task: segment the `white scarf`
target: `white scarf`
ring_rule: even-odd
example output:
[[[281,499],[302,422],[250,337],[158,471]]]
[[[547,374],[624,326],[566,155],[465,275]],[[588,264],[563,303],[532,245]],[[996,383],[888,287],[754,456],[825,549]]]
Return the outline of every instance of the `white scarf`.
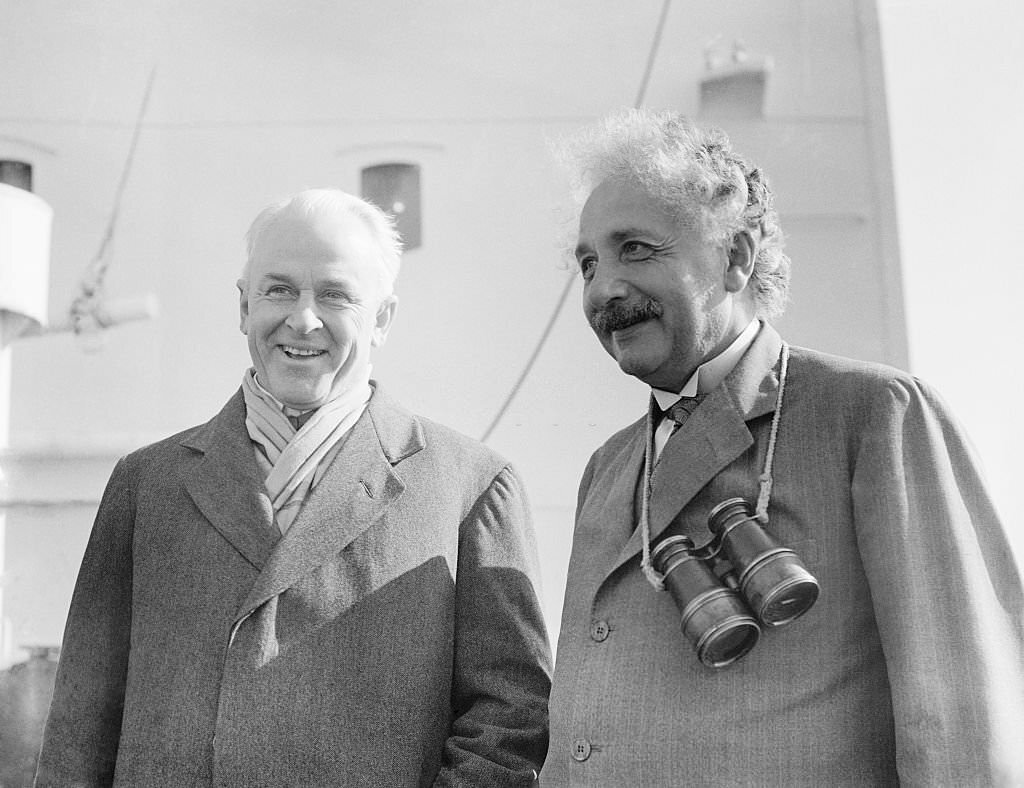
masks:
[[[343,438],[363,413],[372,392],[368,382],[351,387],[318,408],[298,431],[285,414],[280,403],[255,380],[255,372],[250,368],[243,377],[242,387],[246,408],[246,426],[251,439],[259,447],[256,452],[257,461],[266,477],[265,484],[270,497],[277,524],[283,534],[288,530],[308,496],[338,453]]]

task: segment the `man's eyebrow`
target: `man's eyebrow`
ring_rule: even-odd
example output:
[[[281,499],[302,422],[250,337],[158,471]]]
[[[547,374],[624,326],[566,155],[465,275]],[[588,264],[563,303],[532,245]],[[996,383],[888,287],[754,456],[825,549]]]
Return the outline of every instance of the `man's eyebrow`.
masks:
[[[637,227],[627,227],[614,230],[607,234],[607,240],[613,244],[617,244],[638,236],[650,235],[650,231]],[[575,254],[578,258],[581,254],[592,250],[591,244],[584,242],[579,242],[575,249]]]
[[[353,288],[353,282],[347,279],[343,278],[332,277],[318,280],[314,283],[317,290],[330,289],[339,289],[347,292]]]
[[[315,281],[315,287],[318,289],[335,288],[334,289],[348,290],[352,287],[352,283],[348,280],[343,278],[330,278]],[[268,283],[282,283],[294,286],[296,281],[293,277],[283,273],[267,272],[262,275],[259,281],[261,284]]]
[[[621,229],[615,230],[609,233],[608,238],[611,241],[617,243],[636,237],[636,236],[649,235],[651,231],[636,227],[627,227]]]
[[[284,274],[270,272],[266,272],[260,278],[260,282],[280,282],[290,284],[293,282],[292,278]]]

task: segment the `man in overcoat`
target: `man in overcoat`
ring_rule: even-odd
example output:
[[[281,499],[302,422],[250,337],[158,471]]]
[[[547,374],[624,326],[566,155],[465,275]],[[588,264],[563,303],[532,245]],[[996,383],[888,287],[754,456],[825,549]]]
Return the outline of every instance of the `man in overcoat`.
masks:
[[[37,774],[37,786],[530,786],[546,749],[550,657],[538,600],[535,544],[522,482],[508,462],[467,437],[404,410],[370,376],[370,352],[384,341],[395,314],[400,243],[390,217],[356,197],[334,190],[309,190],[265,209],[249,229],[247,268],[239,281],[241,322],[253,360],[240,389],[210,422],[134,452],[117,463],[102,500],[74,592]]]
[[[647,413],[599,447],[583,471],[550,707],[551,738],[541,786],[771,786],[882,785],[963,786],[1024,785],[1024,598],[1020,571],[961,429],[932,388],[902,371],[789,346],[769,323],[783,308],[789,269],[770,189],[762,173],[733,151],[727,137],[668,112],[629,111],[583,132],[571,151],[584,198],[575,253],[584,283],[584,311],[597,337],[622,370],[652,387]],[[788,576],[754,572],[799,560],[810,577],[792,574],[800,616],[758,616],[770,588],[787,593]],[[723,535],[757,526],[778,544],[731,557]],[[713,532],[708,519],[722,503],[739,497],[742,514]],[[736,613],[717,610],[725,598],[740,602]]]

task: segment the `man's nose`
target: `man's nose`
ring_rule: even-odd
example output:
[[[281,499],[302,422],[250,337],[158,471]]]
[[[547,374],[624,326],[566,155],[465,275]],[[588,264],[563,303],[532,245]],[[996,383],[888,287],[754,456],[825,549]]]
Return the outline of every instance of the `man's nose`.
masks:
[[[315,299],[307,295],[301,295],[285,321],[287,326],[297,333],[303,335],[310,333],[323,325],[317,313]]]
[[[585,287],[585,294],[590,304],[597,308],[601,308],[612,300],[628,298],[629,293],[629,284],[620,274],[615,266],[597,264],[595,268],[593,275]]]

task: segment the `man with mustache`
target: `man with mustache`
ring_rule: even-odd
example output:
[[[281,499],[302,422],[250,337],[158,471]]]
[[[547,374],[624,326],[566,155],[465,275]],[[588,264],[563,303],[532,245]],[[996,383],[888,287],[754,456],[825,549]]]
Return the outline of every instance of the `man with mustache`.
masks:
[[[505,460],[469,438],[403,410],[370,376],[371,354],[385,341],[395,314],[400,242],[392,220],[373,205],[335,189],[307,190],[263,210],[248,232],[248,260],[239,286],[241,330],[246,335],[253,366],[244,373],[241,388],[211,421],[129,455],[118,463],[102,500],[73,596],[36,779],[36,786],[465,786],[531,786],[546,749],[550,657],[539,604],[536,552],[522,481]]]
[[[584,311],[598,339],[622,370],[652,387],[647,413],[597,449],[582,475],[550,708],[551,736],[542,786],[807,785],[1024,785],[1024,595],[1020,572],[959,426],[931,388],[904,372],[788,345],[769,324],[784,306],[789,273],[771,190],[762,172],[734,152],[727,137],[671,113],[628,111],[584,132],[570,150],[584,198],[575,253],[584,285]]]

